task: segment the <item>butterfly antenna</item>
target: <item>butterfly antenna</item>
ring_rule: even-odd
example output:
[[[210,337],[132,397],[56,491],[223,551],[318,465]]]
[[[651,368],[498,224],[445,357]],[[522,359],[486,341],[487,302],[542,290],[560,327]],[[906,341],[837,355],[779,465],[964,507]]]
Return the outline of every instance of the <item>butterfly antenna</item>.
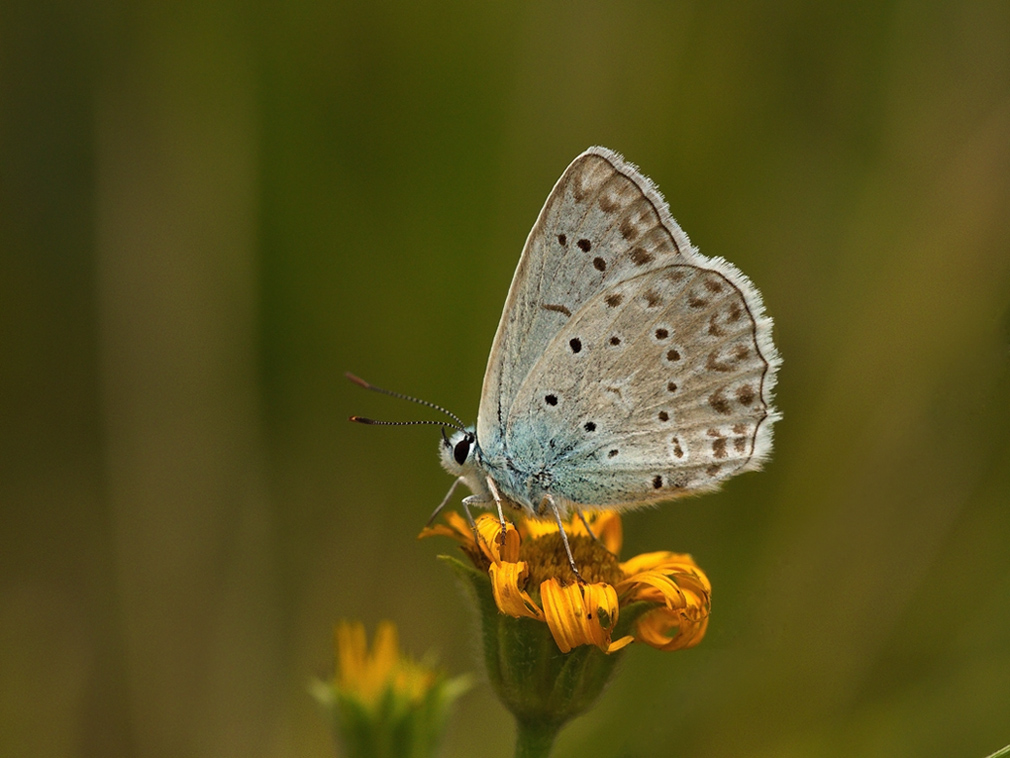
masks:
[[[348,419],[353,422],[369,425],[383,425],[394,426],[417,425],[437,425],[444,428],[447,423],[431,420],[388,421],[384,420],[377,420],[369,418],[357,416],[352,416]],[[461,432],[466,430],[462,427],[458,427]],[[454,424],[449,424],[455,428]]]
[[[425,406],[441,412],[453,419],[457,423],[453,426],[461,431],[465,431],[465,426],[460,418],[451,412],[439,405],[404,394],[385,389],[371,384],[347,371],[344,375],[351,381],[359,386],[369,390]],[[443,423],[432,421],[395,422],[382,422],[355,416],[350,419],[359,423],[389,425],[429,424],[434,425]]]

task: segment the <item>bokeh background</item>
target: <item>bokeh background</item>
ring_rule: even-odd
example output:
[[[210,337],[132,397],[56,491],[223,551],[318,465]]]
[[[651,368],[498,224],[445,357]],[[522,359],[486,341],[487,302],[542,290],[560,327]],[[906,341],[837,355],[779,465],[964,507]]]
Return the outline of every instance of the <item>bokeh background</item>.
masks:
[[[626,551],[689,550],[715,583],[713,625],[700,648],[672,655],[635,647],[596,709],[563,732],[557,756],[985,756],[1010,740],[1010,6],[1004,0],[917,2],[348,3],[335,0],[176,2],[4,0],[0,20],[0,752],[5,756],[330,756],[334,747],[306,685],[332,667],[331,626],[337,618],[394,619],[413,654],[435,651],[451,674],[478,669],[474,620],[438,555],[452,547],[414,537],[450,482],[436,462],[436,429],[371,429],[346,423],[350,413],[402,419],[428,417],[422,409],[364,392],[343,379],[345,369],[475,417],[487,353],[521,246],[552,184],[573,157],[593,143],[621,151],[659,184],[680,223],[703,252],[735,261],[763,291],[783,358],[775,455],[763,473],[738,477],[717,493],[627,517]],[[445,745],[445,756],[511,756],[512,723],[484,684],[461,701]]]

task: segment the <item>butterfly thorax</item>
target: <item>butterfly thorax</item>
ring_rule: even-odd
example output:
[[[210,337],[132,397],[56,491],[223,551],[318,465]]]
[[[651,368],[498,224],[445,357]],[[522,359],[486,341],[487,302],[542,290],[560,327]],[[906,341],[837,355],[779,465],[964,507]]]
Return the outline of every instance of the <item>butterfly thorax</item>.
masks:
[[[545,497],[550,493],[554,477],[545,465],[533,470],[522,470],[506,457],[486,458],[476,438],[474,426],[452,434],[440,444],[440,460],[446,471],[461,480],[473,493],[468,503],[493,508],[495,499],[488,482],[489,477],[493,481],[504,506],[537,517],[548,515]]]

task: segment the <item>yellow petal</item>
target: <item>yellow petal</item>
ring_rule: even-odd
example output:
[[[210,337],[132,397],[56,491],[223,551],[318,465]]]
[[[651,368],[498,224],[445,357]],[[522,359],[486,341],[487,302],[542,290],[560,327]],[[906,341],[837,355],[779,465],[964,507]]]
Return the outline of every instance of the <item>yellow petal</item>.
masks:
[[[661,603],[670,608],[683,608],[686,603],[683,592],[673,577],[656,571],[645,571],[628,578],[618,583],[617,588],[622,594],[627,593],[627,602],[642,601]]]
[[[520,589],[520,583],[526,579],[527,573],[527,567],[525,562],[501,562],[491,564],[489,571],[494,596],[496,604],[501,612],[514,617],[527,617],[542,621],[544,620],[543,613],[527,592]]]
[[[627,635],[612,642],[606,651],[608,654],[619,651],[631,643],[636,639],[631,635]]]
[[[397,664],[399,657],[399,651],[398,634],[395,625],[388,621],[383,621],[378,624],[373,644],[370,665],[373,677],[378,681],[383,682],[389,679],[390,673]]]
[[[513,524],[506,522],[504,532],[498,518],[489,514],[482,514],[476,521],[477,530],[479,537],[481,549],[492,562],[500,562],[505,561],[513,563],[518,561],[521,542],[521,537]]]
[[[521,522],[522,531],[524,536],[530,539],[537,539],[544,536],[558,532],[557,522],[544,520],[539,520],[531,518],[524,518]]]
[[[688,573],[700,572],[690,554],[682,554],[665,551],[656,551],[635,556],[620,564],[622,571],[628,576],[649,570],[657,570],[669,572],[674,571]]]
[[[554,639],[562,653],[568,653],[576,646],[583,643],[583,636],[581,632],[581,620],[582,612],[581,593],[577,593],[578,585],[563,587],[553,578],[543,582],[541,586],[541,595],[546,621]]]
[[[434,536],[446,536],[456,540],[462,544],[467,544],[473,541],[473,532],[468,523],[461,515],[455,512],[449,512],[444,517],[446,524],[436,524],[425,528],[418,534],[418,539]]]
[[[674,610],[661,607],[648,612],[639,618],[636,627],[637,639],[655,648],[665,651],[672,651],[692,647],[701,641],[707,629],[709,616],[707,612],[702,613],[700,609]]]
[[[566,653],[578,645],[592,644],[609,653],[611,645],[611,632],[617,620],[618,610],[618,597],[613,587],[605,583],[586,585],[572,584],[564,587],[553,577],[541,583],[541,597],[546,621],[561,652]]]
[[[619,614],[618,596],[614,587],[605,583],[583,585],[582,592],[586,614],[585,619],[586,633],[591,642],[602,650],[607,651],[611,643],[611,635]]]
[[[616,555],[620,552],[623,540],[623,531],[622,524],[619,514],[615,511],[591,511],[585,514],[587,522],[593,533],[611,554]],[[576,514],[565,527],[569,536],[590,536],[581,520]]]
[[[337,682],[340,687],[346,689],[355,689],[361,681],[365,666],[366,642],[364,627],[360,622],[340,622],[335,629],[335,643],[337,655]]]
[[[368,650],[364,627],[360,622],[340,622],[335,629],[338,668],[337,684],[340,689],[357,695],[365,702],[373,701],[391,680],[393,671],[400,661],[397,632],[394,625],[387,621],[379,624],[370,655]]]

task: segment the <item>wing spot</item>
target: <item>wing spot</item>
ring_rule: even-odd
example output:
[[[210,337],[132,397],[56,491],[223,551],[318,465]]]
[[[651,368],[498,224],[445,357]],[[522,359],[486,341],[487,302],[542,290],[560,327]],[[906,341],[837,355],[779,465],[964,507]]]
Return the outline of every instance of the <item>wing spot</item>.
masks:
[[[692,293],[688,295],[687,302],[690,308],[701,308],[708,305],[709,301],[707,299],[699,297]]]
[[[663,422],[669,421],[669,416],[668,412],[664,410],[658,413],[658,419]]]
[[[556,406],[558,403],[558,397],[554,394],[547,394],[544,399],[546,404],[552,406]]]
[[[734,440],[734,448],[737,453],[743,455],[746,451],[748,439],[744,437],[736,437]]]
[[[725,332],[717,323],[717,314],[713,313],[709,319],[708,334],[712,336],[724,336]]]
[[[678,350],[674,349],[670,349],[666,354],[666,359],[671,362],[675,362],[681,360],[681,355]]]
[[[749,385],[743,385],[736,390],[736,396],[738,401],[741,405],[748,406],[755,400],[755,396],[754,389]]]
[[[585,431],[590,432],[594,432],[597,427],[595,423],[591,421],[589,421],[584,424]]]
[[[733,365],[727,362],[723,362],[718,360],[716,352],[713,352],[708,355],[706,362],[706,369],[711,371],[722,372],[728,372],[733,370]]]
[[[676,383],[672,381],[670,381],[667,385],[667,391],[671,393],[672,393],[676,392],[678,387]]]
[[[572,338],[569,342],[570,348],[573,354],[578,354],[582,349],[582,344],[580,338]]]
[[[619,293],[608,295],[605,299],[607,306],[613,308],[619,306],[623,301],[623,295]]]
[[[562,246],[566,246],[567,244],[567,238],[565,234],[558,234],[557,237],[558,241]]]
[[[602,211],[606,213],[611,213],[619,207],[619,203],[615,197],[609,194],[601,194],[599,201],[599,205]]]
[[[710,477],[715,477],[719,472],[721,468],[721,464],[711,464],[706,468],[705,473]]]
[[[550,304],[542,303],[541,307],[548,311],[557,312],[561,313],[567,317],[569,317],[572,315],[570,310],[566,306],[557,304]]]
[[[638,235],[638,230],[629,217],[625,217],[621,222],[619,226],[619,231],[623,239],[629,241],[633,241]]]
[[[666,278],[673,283],[679,283],[684,280],[686,276],[685,272],[678,268],[668,272],[666,275]]]
[[[740,344],[735,346],[733,350],[734,357],[736,358],[738,362],[744,360],[748,358],[750,354],[749,348],[745,345]]]
[[[621,339],[617,336],[615,335],[610,338],[609,343],[609,344],[613,346],[617,346],[621,344]]]
[[[653,289],[649,289],[644,296],[649,308],[655,307],[661,304],[661,298],[658,292]]]
[[[593,262],[594,268],[602,272],[606,270],[606,261],[601,257],[596,257]]]
[[[590,240],[584,238],[578,240],[577,245],[583,252],[589,252],[592,246]]]
[[[652,484],[653,488],[658,489],[662,488],[663,484],[663,480],[661,475],[657,475],[652,479]]]
[[[669,334],[668,330],[664,328],[660,328],[655,330],[655,336],[657,340],[664,340],[668,338]]]
[[[726,444],[728,440],[720,437],[712,441],[712,449],[714,457],[719,459],[724,458],[727,456]]]
[[[679,440],[676,436],[671,439],[671,443],[673,446],[673,453],[677,458],[681,458],[684,456],[684,452]]]
[[[617,456],[620,450],[616,449],[612,449],[608,451],[607,457],[609,458],[613,458]]]
[[[708,404],[718,413],[724,415],[730,415],[732,411],[731,407],[721,388],[712,393],[708,398]]]
[[[704,285],[706,289],[713,293],[720,293],[723,288],[722,283],[715,279],[704,279]]]
[[[630,257],[633,263],[637,266],[642,266],[647,264],[654,260],[654,256],[649,252],[640,247],[636,247],[631,250]]]
[[[728,319],[730,322],[734,322],[738,320],[742,314],[742,310],[737,302],[732,302],[729,307],[729,312]]]

